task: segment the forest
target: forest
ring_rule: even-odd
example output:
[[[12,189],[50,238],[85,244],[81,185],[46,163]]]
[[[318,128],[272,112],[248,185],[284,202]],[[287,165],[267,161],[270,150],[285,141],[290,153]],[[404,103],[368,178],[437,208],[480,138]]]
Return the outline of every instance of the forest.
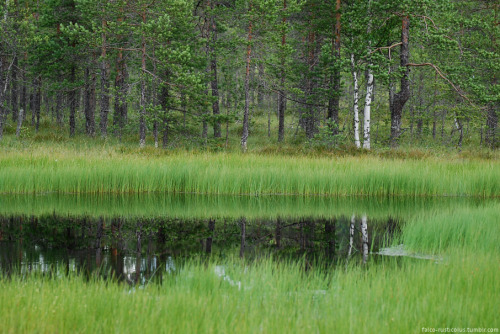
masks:
[[[158,147],[202,147],[254,149],[260,143],[301,147],[319,146],[327,148],[357,147],[368,150],[375,147],[498,147],[498,117],[500,90],[497,81],[500,72],[498,2],[487,0],[416,0],[319,1],[315,0],[135,0],[131,1],[71,0],[5,0],[0,9],[0,136],[36,136],[40,128],[48,133],[41,138],[85,136],[109,138]]]
[[[6,0],[0,2],[0,333],[303,333],[499,333],[500,298],[500,160],[498,118],[500,103],[499,0]]]

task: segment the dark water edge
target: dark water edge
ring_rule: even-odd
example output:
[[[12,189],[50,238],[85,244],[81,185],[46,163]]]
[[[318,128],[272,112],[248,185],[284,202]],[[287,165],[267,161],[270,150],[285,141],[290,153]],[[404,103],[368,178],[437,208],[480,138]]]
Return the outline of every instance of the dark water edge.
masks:
[[[248,261],[255,261],[272,256],[276,260],[303,261],[305,270],[312,265],[328,268],[349,260],[360,264],[375,260],[367,254],[377,251],[399,234],[402,221],[389,217],[384,219],[355,216],[341,216],[329,218],[299,217],[269,219],[241,218],[152,218],[116,217],[112,218],[48,214],[39,216],[7,215],[0,216],[0,272],[4,278],[14,274],[26,275],[33,273],[56,275],[73,272],[90,276],[95,275],[107,279],[113,279],[130,284],[145,284],[149,282],[161,282],[165,275],[174,274],[186,260],[194,258],[211,259],[241,257]]]

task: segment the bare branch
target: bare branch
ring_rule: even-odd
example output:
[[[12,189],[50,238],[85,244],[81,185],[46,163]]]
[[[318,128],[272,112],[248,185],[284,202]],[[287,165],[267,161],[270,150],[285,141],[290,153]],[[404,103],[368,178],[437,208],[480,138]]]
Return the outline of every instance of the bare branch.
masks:
[[[446,77],[439,68],[439,67],[431,63],[422,63],[418,64],[412,63],[408,63],[406,66],[418,67],[429,66],[433,68],[439,76],[449,83],[458,94],[463,98],[468,101],[471,106],[477,107],[460,89],[453,84],[453,82]]]
[[[390,46],[382,47],[377,48],[370,52],[369,55],[370,55],[378,51],[380,51],[384,49],[388,49],[389,51],[389,60],[391,60],[391,50],[394,46],[395,47],[399,45],[402,45],[402,42],[398,42],[400,43],[396,43]]]

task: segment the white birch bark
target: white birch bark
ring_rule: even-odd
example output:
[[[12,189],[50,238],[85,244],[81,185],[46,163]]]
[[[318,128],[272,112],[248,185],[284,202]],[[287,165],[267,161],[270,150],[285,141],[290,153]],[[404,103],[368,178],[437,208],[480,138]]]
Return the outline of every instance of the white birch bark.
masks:
[[[354,132],[355,144],[357,148],[361,147],[360,141],[359,130],[359,110],[358,106],[359,102],[359,92],[358,81],[357,72],[355,68],[355,62],[354,55],[355,54],[351,53],[351,61],[352,71],[354,86],[354,108],[353,106],[354,112]]]
[[[368,216],[364,215],[362,217],[361,224],[362,244],[363,261],[364,265],[367,261],[368,257],[368,238],[367,221],[367,217]]]
[[[363,148],[368,150],[371,148],[370,139],[371,114],[371,107],[373,87],[373,73],[369,68],[367,71],[367,76],[366,93],[364,111],[364,128],[363,133],[364,131],[363,142]]]
[[[373,86],[373,74],[371,68],[372,65],[371,58],[369,58],[368,66],[366,74],[367,83],[366,84],[366,93],[365,100],[364,113],[363,148],[368,150],[371,148],[370,139],[371,113],[371,109]],[[366,29],[368,34],[371,32],[371,18]],[[368,6],[368,14],[370,18],[371,16],[371,1],[369,1]],[[368,42],[368,56],[371,51],[371,39]]]
[[[354,235],[355,225],[356,219],[355,221],[355,216],[354,214],[351,218],[351,222],[349,232],[349,246],[348,255],[348,259],[350,259],[354,245]]]

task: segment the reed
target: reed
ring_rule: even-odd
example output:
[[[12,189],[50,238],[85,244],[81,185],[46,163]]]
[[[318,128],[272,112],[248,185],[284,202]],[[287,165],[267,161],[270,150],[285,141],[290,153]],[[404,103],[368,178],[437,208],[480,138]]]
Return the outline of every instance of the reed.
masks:
[[[180,152],[169,155],[145,155],[93,149],[77,151],[57,150],[24,151],[18,152],[8,151],[0,157],[0,193],[20,194],[25,193],[76,193],[80,194],[129,193],[150,193],[154,192],[241,195],[308,195],[349,196],[353,195],[394,197],[401,196],[463,196],[496,197],[500,196],[500,165],[497,160],[442,159],[433,157],[418,160],[388,159],[370,156],[337,158],[327,157],[308,157],[266,156],[253,154],[197,153]]]
[[[450,249],[471,249],[473,253],[482,252],[492,252],[500,255],[500,202],[497,201],[481,207],[463,207],[449,208],[437,211],[433,210],[419,213],[408,222],[404,228],[401,240],[406,247],[419,251],[430,252],[437,254],[441,254],[446,252]]]
[[[87,281],[82,277],[72,275],[49,278],[33,275],[26,278],[17,275],[9,279],[0,279],[0,332],[31,333],[77,332],[81,333],[112,332],[128,332],[193,333],[198,332],[229,333],[253,333],[260,331],[267,333],[329,333],[333,332],[352,333],[421,333],[421,327],[450,328],[498,327],[498,310],[500,303],[494,296],[500,291],[498,254],[484,254],[480,257],[460,256],[455,252],[448,265],[437,265],[431,261],[387,260],[376,266],[362,268],[349,266],[347,270],[325,271],[313,268],[305,273],[302,263],[277,263],[271,259],[256,263],[245,263],[238,260],[227,260],[222,263],[191,261],[169,277],[165,278],[162,286],[150,285],[143,288],[132,288],[95,279]],[[223,267],[225,276],[220,276]]]

